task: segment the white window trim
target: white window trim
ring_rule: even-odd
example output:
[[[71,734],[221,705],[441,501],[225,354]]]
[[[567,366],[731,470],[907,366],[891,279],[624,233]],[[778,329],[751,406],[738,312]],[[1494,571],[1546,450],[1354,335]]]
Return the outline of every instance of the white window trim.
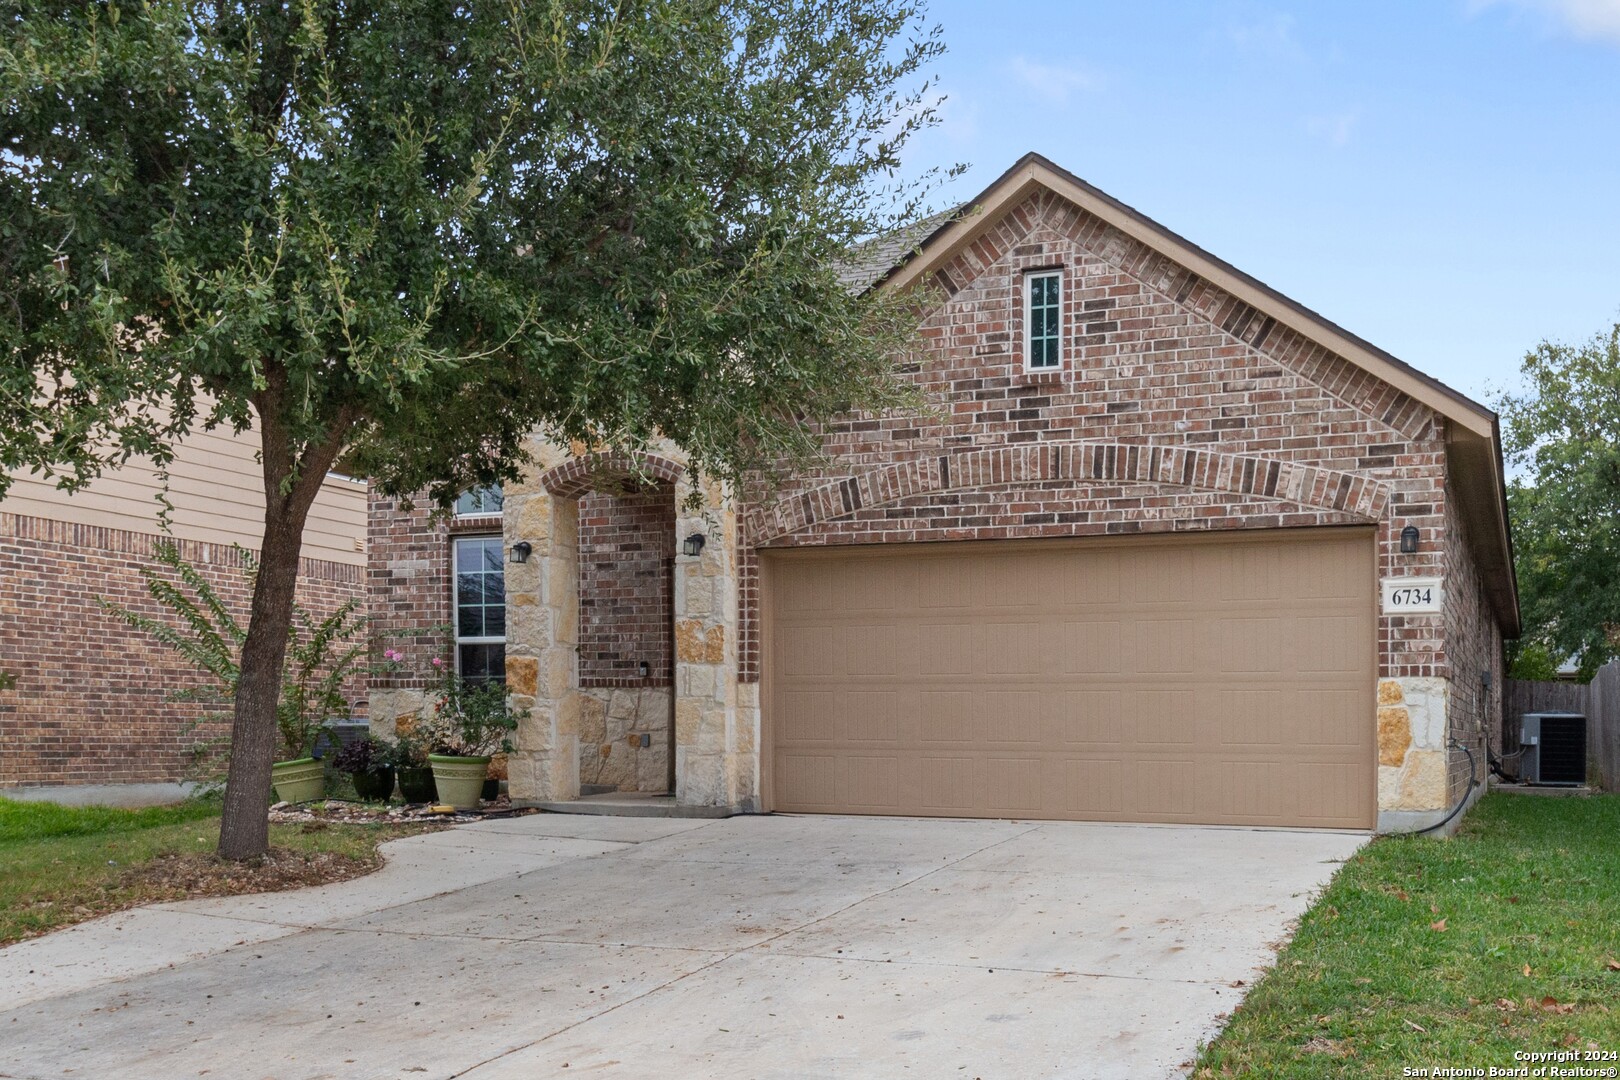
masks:
[[[1025,372],[1038,373],[1060,371],[1065,365],[1065,331],[1063,318],[1065,275],[1061,268],[1023,273],[1021,283],[1023,311],[1023,327],[1022,368]],[[1054,364],[1037,366],[1032,363],[1031,352],[1033,340],[1032,329],[1033,306],[1032,299],[1032,282],[1056,277],[1058,284],[1058,307],[1057,358]]]
[[[458,548],[462,542],[495,540],[503,543],[503,537],[493,534],[472,534],[452,537],[451,550],[452,601],[453,662],[457,675],[463,675],[460,646],[464,644],[500,644],[504,646],[507,642],[507,635],[465,637],[459,632],[460,592],[460,573],[457,567]],[[505,564],[503,551],[503,579]]]
[[[503,516],[504,507],[491,510],[486,509],[468,512],[462,512],[458,507],[453,514],[454,518],[458,520],[467,520],[477,518],[489,518]],[[470,488],[460,494],[464,495],[475,489]],[[502,485],[490,485],[499,490]],[[458,502],[462,496],[458,495]]]

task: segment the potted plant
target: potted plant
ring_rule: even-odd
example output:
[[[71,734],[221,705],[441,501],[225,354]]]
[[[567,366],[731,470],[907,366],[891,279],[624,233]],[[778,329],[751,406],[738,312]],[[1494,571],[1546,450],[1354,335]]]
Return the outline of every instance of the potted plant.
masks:
[[[511,749],[509,734],[516,726],[516,720],[508,708],[504,686],[494,682],[466,683],[441,659],[435,658],[434,665],[445,671],[444,687],[422,725],[429,743],[429,759],[439,799],[459,809],[478,809],[492,754]]]
[[[368,735],[344,745],[334,757],[334,769],[349,775],[359,798],[364,801],[387,801],[391,796],[395,785],[394,752],[390,745]]]
[[[398,777],[400,793],[406,803],[431,803],[437,800],[436,788],[425,742],[417,735],[413,727],[402,722],[398,729],[393,749],[393,758]]]
[[[315,746],[324,738],[334,746],[339,740],[331,725],[333,718],[348,716],[349,706],[342,684],[360,670],[367,646],[347,643],[366,622],[352,616],[359,603],[349,600],[330,616],[318,623],[301,609],[295,608],[295,623],[286,658],[283,687],[276,711],[282,757],[272,765],[272,783],[279,801],[304,802],[322,798],[325,786],[323,765],[315,759]]]
[[[337,741],[328,724],[307,710],[291,706],[285,697],[278,707],[279,759],[272,764],[272,784],[277,800],[290,803],[308,802],[323,798],[325,786],[324,767],[314,756],[315,746],[324,734]]]

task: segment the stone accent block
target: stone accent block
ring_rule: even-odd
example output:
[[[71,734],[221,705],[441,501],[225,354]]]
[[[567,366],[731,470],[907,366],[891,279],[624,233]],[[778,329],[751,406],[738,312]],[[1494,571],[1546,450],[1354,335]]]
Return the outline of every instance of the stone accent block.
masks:
[[[1379,764],[1386,766],[1400,766],[1412,742],[1407,708],[1395,706],[1385,706],[1378,709],[1378,732]]]

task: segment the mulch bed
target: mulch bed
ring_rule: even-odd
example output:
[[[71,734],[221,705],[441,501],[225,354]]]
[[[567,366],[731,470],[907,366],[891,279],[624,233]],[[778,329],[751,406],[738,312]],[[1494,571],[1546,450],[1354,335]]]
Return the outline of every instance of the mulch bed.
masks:
[[[330,799],[306,804],[277,803],[270,808],[269,821],[280,824],[320,822],[350,824],[395,824],[419,822],[458,824],[494,818],[525,816],[543,812],[534,808],[513,808],[505,794],[496,799],[483,802],[477,811],[435,811],[432,804],[391,805],[387,806]]]
[[[343,881],[372,872],[381,865],[382,857],[374,853],[367,858],[339,852],[305,852],[273,847],[264,857],[236,862],[211,853],[180,852],[160,855],[126,872],[119,881],[122,886],[179,898],[215,897],[279,891]]]

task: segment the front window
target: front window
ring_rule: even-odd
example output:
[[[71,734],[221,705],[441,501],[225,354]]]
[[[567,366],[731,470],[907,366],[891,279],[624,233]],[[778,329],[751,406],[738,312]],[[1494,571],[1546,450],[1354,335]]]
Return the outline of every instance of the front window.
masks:
[[[505,601],[503,540],[499,537],[468,537],[455,539],[453,552],[455,575],[454,613],[457,670],[469,682],[505,682]]]
[[[502,485],[496,484],[484,487],[475,487],[462,492],[456,501],[454,511],[457,517],[501,514],[503,505]]]
[[[1061,272],[1044,272],[1027,275],[1025,287],[1025,348],[1026,367],[1031,370],[1055,369],[1060,365],[1061,343]]]

